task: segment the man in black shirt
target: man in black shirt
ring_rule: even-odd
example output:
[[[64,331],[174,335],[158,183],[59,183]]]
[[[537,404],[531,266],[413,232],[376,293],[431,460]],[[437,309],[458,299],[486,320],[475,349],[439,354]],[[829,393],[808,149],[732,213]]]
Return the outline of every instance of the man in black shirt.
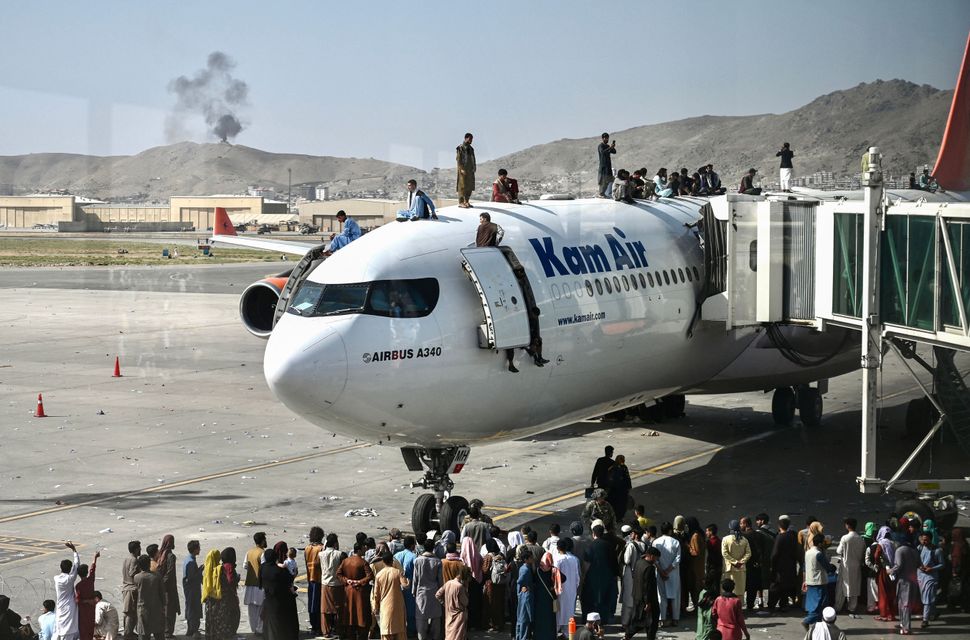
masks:
[[[613,456],[614,448],[611,446],[606,446],[604,451],[605,455],[596,460],[592,474],[590,486],[596,486],[600,488],[608,488],[609,482],[609,469],[614,465]]]
[[[598,157],[599,161],[598,174],[598,197],[608,198],[612,195],[608,191],[612,185],[614,178],[612,168],[611,155],[616,153],[615,140],[611,143],[609,141],[609,134],[604,132],[601,136],[601,142],[598,146]]]
[[[781,150],[776,153],[776,157],[780,157],[780,187],[783,192],[791,192],[790,184],[791,180],[793,167],[792,163],[793,153],[788,142],[784,142]]]

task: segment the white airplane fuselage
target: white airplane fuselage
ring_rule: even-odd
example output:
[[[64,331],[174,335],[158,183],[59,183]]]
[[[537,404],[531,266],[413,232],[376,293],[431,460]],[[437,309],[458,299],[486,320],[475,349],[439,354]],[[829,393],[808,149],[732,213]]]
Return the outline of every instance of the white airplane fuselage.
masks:
[[[306,280],[324,285],[434,278],[440,291],[432,312],[423,317],[411,318],[352,313],[309,317],[287,312],[279,319],[266,346],[264,369],[269,386],[283,404],[309,421],[340,434],[390,446],[438,447],[496,442],[532,435],[581,419],[646,402],[679,390],[751,390],[809,382],[846,372],[858,366],[857,356],[849,352],[820,367],[802,368],[785,360],[775,350],[756,345],[761,333],[753,329],[726,331],[723,324],[696,322],[692,337],[687,336],[703,282],[704,255],[695,232],[684,224],[698,221],[704,199],[676,199],[630,205],[606,200],[534,201],[519,205],[488,203],[465,209],[451,207],[438,211],[439,220],[386,224],[340,250],[316,267]],[[474,244],[480,214],[486,210],[505,233],[501,244],[512,249],[525,270],[537,305],[546,366],[537,368],[521,348],[515,351],[519,373],[508,372],[504,350],[480,349],[477,328],[485,322],[482,299],[461,266],[461,250]]]

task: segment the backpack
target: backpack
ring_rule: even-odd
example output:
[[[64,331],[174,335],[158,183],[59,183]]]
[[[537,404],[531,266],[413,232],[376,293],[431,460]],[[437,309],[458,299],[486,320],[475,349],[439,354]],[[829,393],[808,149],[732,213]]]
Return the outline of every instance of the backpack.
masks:
[[[508,579],[507,566],[505,558],[500,555],[494,555],[492,559],[491,576],[491,582],[497,585],[501,585],[506,583]]]

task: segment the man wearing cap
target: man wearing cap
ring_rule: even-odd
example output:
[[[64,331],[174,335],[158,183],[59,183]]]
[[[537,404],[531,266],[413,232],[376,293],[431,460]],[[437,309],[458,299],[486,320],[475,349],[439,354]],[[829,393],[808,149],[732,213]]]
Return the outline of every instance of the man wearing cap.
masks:
[[[601,618],[599,613],[595,612],[589,612],[586,617],[586,624],[577,630],[574,640],[597,640],[604,637],[604,631],[601,626]]]
[[[836,610],[830,606],[824,608],[822,614],[822,620],[809,625],[807,637],[811,640],[821,639],[830,640],[846,640],[846,634],[835,624],[837,617]]]
[[[604,450],[604,455],[596,460],[591,476],[590,487],[597,487],[607,489],[609,485],[609,469],[614,465],[613,456],[614,448],[611,446],[606,446]]]
[[[621,625],[627,629],[634,614],[635,603],[634,598],[634,576],[635,568],[645,551],[645,547],[639,539],[639,531],[625,523],[621,528],[621,533],[625,541],[621,580]]]
[[[784,142],[781,149],[776,153],[776,157],[780,157],[780,187],[783,192],[791,192],[791,180],[793,168],[792,159],[795,153],[791,150],[789,142]]]
[[[742,179],[738,191],[739,194],[750,195],[761,195],[762,189],[759,187],[754,187],[753,182],[754,177],[757,173],[757,169],[751,167]]]
[[[673,527],[671,523],[665,521],[661,526],[661,536],[654,541],[653,546],[661,553],[657,563],[659,600],[661,605],[660,619],[664,627],[677,626],[680,617],[681,607],[680,569],[682,549],[679,540],[673,536]],[[668,620],[667,607],[669,602],[672,614]]]

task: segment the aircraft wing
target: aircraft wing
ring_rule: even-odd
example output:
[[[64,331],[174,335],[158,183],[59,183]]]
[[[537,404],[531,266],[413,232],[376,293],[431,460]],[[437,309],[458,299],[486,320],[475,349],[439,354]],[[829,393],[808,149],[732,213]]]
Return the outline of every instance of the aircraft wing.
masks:
[[[226,235],[214,235],[210,238],[210,242],[227,244],[284,253],[303,256],[311,249],[319,245],[302,242],[294,242]]]
[[[311,243],[282,241],[238,236],[234,226],[231,222],[225,208],[215,207],[215,223],[213,228],[215,232],[209,242],[227,244],[302,256],[319,245]]]

